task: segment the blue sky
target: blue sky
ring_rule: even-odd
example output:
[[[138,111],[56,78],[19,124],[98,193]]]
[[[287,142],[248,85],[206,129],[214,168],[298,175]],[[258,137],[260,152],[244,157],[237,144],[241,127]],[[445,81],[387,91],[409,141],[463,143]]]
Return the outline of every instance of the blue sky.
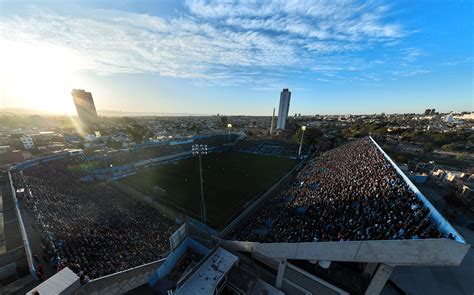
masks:
[[[441,111],[473,111],[473,1],[410,1],[212,1],[197,0],[181,1],[120,1],[0,1],[0,16],[2,51],[2,98],[0,108],[17,107],[48,109],[60,112],[73,109],[69,92],[71,88],[83,88],[92,92],[98,109],[173,113],[269,115],[278,104],[280,89],[289,87],[293,94],[289,113],[321,114],[421,112],[426,108],[435,108]]]

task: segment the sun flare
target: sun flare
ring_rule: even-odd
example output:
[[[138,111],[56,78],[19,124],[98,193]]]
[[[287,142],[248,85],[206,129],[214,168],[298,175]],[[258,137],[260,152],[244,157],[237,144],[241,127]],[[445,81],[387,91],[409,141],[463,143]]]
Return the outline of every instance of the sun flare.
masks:
[[[3,52],[1,56],[0,78],[2,99],[9,100],[14,100],[14,102],[7,102],[7,105],[17,105],[23,108],[40,110],[52,113],[70,114],[74,113],[74,107],[70,93],[72,88],[79,84],[78,79],[75,77],[74,72],[78,64],[78,59],[71,51],[59,46],[42,44],[32,44],[0,40],[0,50]]]

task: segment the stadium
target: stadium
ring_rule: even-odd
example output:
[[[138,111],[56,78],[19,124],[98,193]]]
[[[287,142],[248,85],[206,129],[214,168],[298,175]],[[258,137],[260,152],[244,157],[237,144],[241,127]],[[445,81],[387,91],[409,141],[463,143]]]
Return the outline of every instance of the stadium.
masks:
[[[5,281],[29,272],[34,279],[46,281],[31,290],[43,295],[54,289],[68,290],[68,294],[202,294],[295,294],[379,294],[385,288],[393,269],[400,265],[460,265],[470,246],[463,238],[431,204],[371,137],[358,139],[323,153],[314,153],[304,146],[299,156],[298,145],[274,140],[249,140],[243,133],[198,136],[178,141],[157,142],[138,145],[131,149],[102,155],[87,156],[80,150],[66,151],[15,165],[3,178],[3,198],[11,197],[21,232],[22,250],[9,258],[13,264]]]

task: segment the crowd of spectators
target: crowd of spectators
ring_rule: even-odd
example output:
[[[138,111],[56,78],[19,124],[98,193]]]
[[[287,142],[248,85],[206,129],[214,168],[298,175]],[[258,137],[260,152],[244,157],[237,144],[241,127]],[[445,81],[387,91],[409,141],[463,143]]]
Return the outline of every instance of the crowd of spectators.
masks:
[[[199,137],[194,140],[194,144],[205,144],[209,146],[207,147],[212,147],[221,146],[226,144],[233,143],[239,138],[239,135],[235,133],[232,133],[228,134],[220,134],[208,136]]]
[[[106,163],[106,167],[111,165],[116,166],[130,164],[151,159],[163,157],[181,153],[191,151],[191,144],[187,143],[185,144],[170,145],[168,144],[152,145],[135,149],[131,149],[126,151],[121,151],[110,153],[108,159],[107,159],[101,163]]]
[[[264,242],[293,242],[367,240],[413,239],[440,238],[442,235],[428,217],[429,210],[408,186],[391,164],[369,138],[362,138],[325,153],[319,158],[306,163],[283,190],[265,202],[257,211],[230,233],[229,239]]]
[[[34,226],[41,236],[43,252],[42,257],[58,270],[67,266],[77,273],[83,283],[91,278],[95,278],[157,260],[169,249],[169,236],[176,228],[175,224],[147,203],[131,198],[110,184],[86,183],[79,181],[83,173],[72,168],[83,163],[83,158],[76,156],[39,164],[33,167],[12,173],[14,185],[17,190],[17,197],[22,205],[34,219]],[[38,272],[42,272],[41,268],[37,268]]]
[[[234,144],[233,150],[237,151],[246,152],[276,156],[285,157],[290,157],[294,158],[298,156],[299,144],[291,143],[279,140],[257,140],[247,139],[245,140],[239,141]],[[307,147],[303,145],[302,150],[302,154],[305,155],[309,152]]]
[[[205,144],[210,148],[224,145],[224,144],[236,142],[238,134],[231,133],[233,134],[220,134],[207,136],[200,138],[196,138],[191,142],[184,141],[181,143],[167,143],[143,145],[126,151],[117,151],[109,154],[108,159],[101,160],[102,168],[113,166],[130,164],[151,159],[163,157],[192,151],[192,144]]]

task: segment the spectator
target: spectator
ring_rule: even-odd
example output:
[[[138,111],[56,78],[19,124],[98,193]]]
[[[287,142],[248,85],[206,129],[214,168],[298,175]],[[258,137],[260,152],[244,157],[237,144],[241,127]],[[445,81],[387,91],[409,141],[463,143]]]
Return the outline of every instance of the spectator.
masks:
[[[90,278],[96,278],[157,260],[169,247],[169,236],[176,228],[174,223],[148,204],[132,199],[111,185],[104,186],[99,183],[84,183],[79,181],[82,173],[70,168],[85,161],[79,157],[69,157],[64,159],[51,161],[20,171],[13,172],[14,185],[18,188],[25,188],[25,192],[16,194],[20,201],[28,210],[34,218],[35,224],[42,238],[43,258],[59,270],[68,267],[75,272],[82,275],[84,284]],[[42,275],[41,265],[37,263],[36,268],[38,275]]]
[[[268,201],[230,234],[230,239],[264,242],[293,242],[408,239],[441,238],[441,234],[428,217],[429,211],[411,190],[369,138],[363,138],[325,153],[320,159],[309,161],[297,174],[284,190]]]

